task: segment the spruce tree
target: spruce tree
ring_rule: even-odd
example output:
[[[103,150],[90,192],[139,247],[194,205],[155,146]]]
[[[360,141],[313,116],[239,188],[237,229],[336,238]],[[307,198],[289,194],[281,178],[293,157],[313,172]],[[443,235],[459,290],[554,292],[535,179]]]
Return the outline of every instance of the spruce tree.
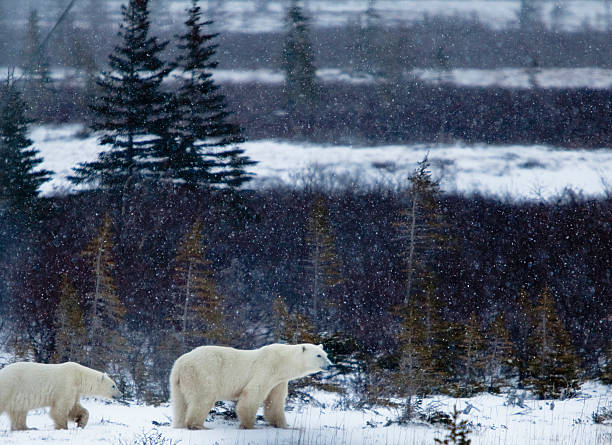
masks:
[[[604,362],[600,378],[603,383],[608,384],[612,384],[612,339],[608,343],[606,348],[604,352]]]
[[[489,391],[498,392],[504,386],[508,386],[510,378],[515,377],[515,372],[517,365],[515,358],[515,348],[510,338],[506,323],[505,315],[502,311],[489,326],[485,334],[488,342],[485,375],[485,381]]]
[[[158,175],[163,168],[164,159],[160,159],[157,152],[168,144],[166,131],[169,117],[167,108],[168,98],[160,89],[161,84],[172,69],[158,57],[169,42],[159,42],[157,38],[148,36],[150,27],[148,0],[129,0],[128,6],[122,6],[123,21],[119,32],[122,42],[109,57],[110,71],[102,73],[98,82],[100,89],[100,99],[91,106],[96,116],[91,128],[100,134],[99,143],[111,147],[100,153],[96,161],[84,163],[74,169],[75,175],[69,178],[76,184],[94,183],[103,188],[119,188]]]
[[[87,294],[90,314],[88,318],[89,346],[87,356],[87,363],[94,368],[105,369],[114,362],[118,362],[127,349],[127,344],[120,331],[126,309],[117,294],[113,276],[115,267],[113,256],[114,244],[113,240],[112,223],[110,216],[106,215],[95,235],[81,254],[87,265],[90,272],[90,290]]]
[[[83,314],[76,290],[68,275],[64,274],[62,277],[60,300],[56,312],[55,360],[59,363],[67,361],[82,361],[83,356],[87,346],[87,332],[85,326]]]
[[[31,122],[26,116],[26,106],[19,93],[12,84],[7,82],[0,91],[0,154],[0,206],[4,207],[10,212],[24,213],[29,214],[39,208],[40,201],[38,196],[40,186],[51,179],[52,172],[38,167],[42,160],[38,155],[38,150],[32,147],[32,141],[27,137],[28,127]]]
[[[578,372],[579,363],[572,346],[570,337],[558,316],[555,307],[553,295],[549,287],[545,286],[540,295],[538,304],[534,309],[534,327],[529,337],[530,357],[528,372],[530,376],[528,382],[538,396],[542,398],[572,397],[579,388]]]
[[[401,255],[405,265],[405,284],[404,303],[409,303],[413,293],[422,279],[434,276],[431,272],[434,255],[439,250],[449,245],[448,240],[444,234],[445,224],[441,214],[439,202],[440,190],[438,181],[432,179],[429,160],[426,156],[418,165],[413,174],[409,176],[410,189],[407,194],[408,204],[400,213],[400,218],[394,225],[399,234],[397,240],[401,243],[402,249]]]
[[[339,320],[342,296],[336,294],[342,282],[341,265],[335,246],[334,236],[329,221],[329,214],[322,196],[318,195],[315,200],[311,215],[307,223],[306,245],[308,250],[308,255],[305,268],[310,286],[311,315],[313,319],[318,320],[324,319],[331,320]]]
[[[481,323],[476,313],[472,313],[467,322],[463,326],[463,335],[461,341],[461,363],[460,367],[461,371],[459,380],[460,384],[460,394],[469,396],[484,389],[484,377],[486,365],[486,355],[487,343],[481,327]]]
[[[25,45],[23,52],[24,54],[24,74],[29,84],[32,93],[41,93],[43,88],[47,87],[51,82],[50,70],[49,66],[48,57],[45,49],[42,45],[42,40],[40,30],[40,19],[36,9],[31,9],[28,18]]]
[[[202,224],[198,218],[193,224],[181,243],[175,258],[175,284],[178,298],[174,317],[176,322],[180,325],[181,342],[184,350],[202,342],[222,342],[226,340],[226,333],[223,323],[223,300],[217,289],[210,266],[211,262],[205,258],[206,248],[203,241]]]
[[[283,89],[290,117],[299,121],[311,119],[313,112],[318,100],[319,90],[314,62],[314,53],[309,36],[309,21],[298,1],[293,0],[287,12],[286,21],[286,36],[282,56],[282,65],[286,77]]]
[[[205,185],[222,184],[236,188],[251,179],[245,168],[254,164],[237,145],[244,141],[239,126],[226,121],[230,114],[226,109],[225,98],[219,91],[212,78],[212,71],[218,64],[213,58],[216,52],[217,45],[212,43],[218,34],[205,32],[214,22],[203,21],[201,9],[197,0],[192,0],[192,4],[188,12],[185,34],[178,36],[180,54],[177,59],[176,65],[180,74],[179,86],[172,109],[174,115],[169,132],[172,136],[173,143],[168,146],[167,153],[159,153],[167,159],[168,176],[179,179],[190,185]]]
[[[400,421],[411,421],[416,414],[417,406],[417,399],[424,396],[430,385],[431,377],[433,373],[432,362],[432,350],[427,341],[427,335],[423,318],[420,311],[413,302],[400,310],[402,321],[398,332],[399,354],[399,367],[392,377],[395,388],[395,392],[403,398],[403,410]]]

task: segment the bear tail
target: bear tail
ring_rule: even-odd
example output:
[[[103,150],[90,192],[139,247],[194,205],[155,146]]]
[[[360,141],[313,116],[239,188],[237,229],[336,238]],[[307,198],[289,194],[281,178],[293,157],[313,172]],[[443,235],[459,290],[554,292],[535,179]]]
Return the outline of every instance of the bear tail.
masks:
[[[185,418],[187,407],[186,401],[180,386],[180,382],[179,371],[176,366],[173,366],[170,376],[170,396],[173,413],[173,428],[185,428]]]

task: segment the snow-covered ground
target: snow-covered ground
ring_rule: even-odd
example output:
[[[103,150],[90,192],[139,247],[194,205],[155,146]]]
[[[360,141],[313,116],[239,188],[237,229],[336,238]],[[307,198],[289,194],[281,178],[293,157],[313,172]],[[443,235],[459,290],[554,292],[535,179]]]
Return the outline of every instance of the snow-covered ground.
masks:
[[[249,170],[256,174],[252,186],[297,185],[312,181],[320,181],[331,186],[351,184],[362,185],[381,183],[396,185],[405,183],[406,177],[415,170],[416,163],[428,155],[434,176],[440,178],[442,188],[447,191],[456,191],[468,194],[475,192],[513,199],[541,200],[556,196],[567,188],[588,196],[610,195],[612,191],[612,148],[593,150],[569,150],[545,146],[504,146],[445,144],[395,145],[371,147],[331,146],[270,140],[255,140],[240,145],[252,160],[259,162]],[[76,138],[75,134],[81,129],[81,125],[68,125],[59,127],[41,126],[33,128],[31,136],[45,161],[40,166],[55,172],[53,179],[42,186],[43,194],[71,191],[71,185],[66,177],[78,163],[94,160],[101,149],[95,136]]]
[[[387,25],[407,23],[434,17],[459,17],[479,20],[495,28],[503,28],[516,25],[520,6],[520,0],[376,0],[375,5],[376,11],[382,22]],[[282,30],[288,0],[200,0],[204,13],[214,17],[220,30],[240,32],[263,32]],[[549,27],[571,30],[583,29],[587,27],[602,30],[609,26],[611,4],[605,0],[541,0],[536,3],[539,7],[541,20]],[[327,27],[358,23],[368,7],[369,0],[305,0],[303,3],[315,26]],[[163,10],[152,0],[153,16],[160,18],[164,22],[184,22],[185,11],[190,4],[190,0],[175,1]],[[40,8],[42,0],[26,0],[19,3],[14,2],[15,14],[7,18],[13,22],[24,22],[29,9],[37,6],[44,19],[49,22],[57,17],[56,8]],[[119,15],[120,7],[127,0],[105,0],[112,20],[116,21]],[[77,2],[75,9],[77,20],[83,15],[88,6],[88,2]]]
[[[477,87],[530,88],[536,86],[543,88],[583,88],[606,89],[612,88],[612,69],[589,67],[581,68],[544,68],[536,70],[521,68],[507,68],[491,70],[458,68],[449,70],[417,69],[406,72],[404,76],[406,80],[419,80],[424,82],[437,84],[441,83]],[[283,71],[262,68],[249,70],[214,70],[213,79],[220,83],[249,83],[280,84],[285,81]],[[380,80],[371,75],[344,71],[338,68],[323,68],[316,71],[319,79],[324,82],[339,82],[357,84],[374,84]],[[50,72],[51,78],[56,82],[67,81],[75,85],[83,85],[85,76],[73,69],[65,68],[53,68]],[[20,79],[24,73],[18,68],[0,67],[0,80],[6,79],[7,73],[12,72],[15,79]]]
[[[382,407],[359,411],[338,408],[338,397],[325,393],[314,393],[314,398],[320,403],[289,405],[286,418],[292,429],[281,430],[269,427],[259,420],[255,430],[239,430],[237,420],[210,419],[206,426],[212,429],[201,431],[176,430],[170,427],[171,408],[167,405],[159,406],[107,404],[101,401],[85,400],[83,404],[90,412],[89,424],[82,430],[69,425],[69,430],[55,431],[51,420],[44,409],[33,411],[28,417],[28,425],[36,430],[10,433],[7,415],[0,416],[0,441],[3,445],[54,444],[162,444],[163,442],[144,441],[144,436],[166,438],[165,445],[180,443],[182,445],[210,444],[225,445],[293,444],[314,445],[410,445],[433,444],[435,438],[444,438],[447,432],[437,426],[386,424],[399,416],[396,410]],[[526,400],[523,408],[507,404],[504,396],[482,394],[465,400],[439,396],[424,399],[423,405],[450,413],[455,405],[461,410],[473,405],[467,414],[462,414],[460,418],[470,421],[473,432],[470,436],[473,445],[609,445],[612,441],[612,424],[593,424],[592,414],[599,409],[612,406],[612,388],[591,382],[584,385],[581,393],[577,398],[561,401]]]

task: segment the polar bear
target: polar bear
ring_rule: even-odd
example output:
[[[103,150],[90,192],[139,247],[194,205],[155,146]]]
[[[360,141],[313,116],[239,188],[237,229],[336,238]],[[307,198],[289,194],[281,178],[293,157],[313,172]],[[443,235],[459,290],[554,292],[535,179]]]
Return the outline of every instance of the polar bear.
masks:
[[[110,398],[118,398],[121,394],[112,379],[103,373],[73,362],[68,362],[60,364],[44,364],[29,362],[17,362],[7,366],[0,370],[0,415],[6,411],[10,419],[12,431],[27,429],[26,418],[28,411],[35,408],[50,407],[50,416],[53,420],[56,429],[66,429],[68,420],[76,422],[78,427],[84,427],[88,420],[88,411],[80,405],[80,396],[95,395]]]
[[[257,410],[263,403],[265,420],[272,426],[282,428],[287,427],[284,410],[285,402],[288,390],[288,381],[327,369],[332,365],[321,345],[305,344],[292,345],[282,344],[272,344],[253,350],[240,350],[228,347],[212,346],[201,346],[179,357],[174,363],[170,377],[171,402],[173,410],[173,428],[204,429],[204,421],[216,401],[221,400],[237,400],[236,410],[241,428],[248,429],[253,428]]]

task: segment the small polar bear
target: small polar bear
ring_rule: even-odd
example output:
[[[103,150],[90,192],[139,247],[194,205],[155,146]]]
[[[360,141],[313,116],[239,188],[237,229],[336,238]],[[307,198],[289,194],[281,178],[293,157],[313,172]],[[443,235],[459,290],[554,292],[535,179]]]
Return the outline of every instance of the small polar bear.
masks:
[[[204,429],[204,421],[217,400],[237,400],[236,411],[242,429],[250,429],[254,427],[257,409],[263,404],[265,420],[274,427],[287,428],[284,409],[288,388],[288,381],[306,376],[327,369],[332,365],[321,345],[305,344],[292,345],[280,344],[272,344],[253,350],[240,350],[228,347],[212,346],[201,346],[179,357],[174,363],[170,377],[171,402],[173,410],[173,428]]]
[[[121,394],[114,382],[106,374],[73,362],[68,362],[60,364],[44,364],[29,362],[17,362],[6,366],[0,370],[0,416],[6,411],[10,419],[11,431],[27,430],[26,419],[28,411],[37,408],[50,407],[50,414],[56,429],[66,429],[68,420],[76,422],[77,426],[83,428],[87,423],[89,414],[87,410],[80,405],[80,397],[89,395],[110,398],[118,398]]]

